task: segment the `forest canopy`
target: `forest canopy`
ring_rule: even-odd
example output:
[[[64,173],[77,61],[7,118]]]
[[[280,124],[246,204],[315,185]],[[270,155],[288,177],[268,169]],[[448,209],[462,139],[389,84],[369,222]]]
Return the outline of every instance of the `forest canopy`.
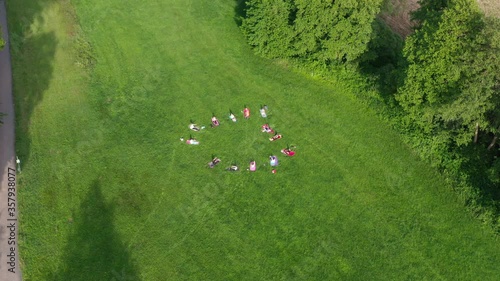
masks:
[[[246,16],[243,21],[242,28],[247,37],[250,44],[255,47],[257,52],[269,58],[288,57],[305,59],[320,62],[325,64],[358,61],[368,48],[368,44],[374,37],[373,26],[383,0],[349,0],[345,1],[297,0],[249,0],[247,4]]]

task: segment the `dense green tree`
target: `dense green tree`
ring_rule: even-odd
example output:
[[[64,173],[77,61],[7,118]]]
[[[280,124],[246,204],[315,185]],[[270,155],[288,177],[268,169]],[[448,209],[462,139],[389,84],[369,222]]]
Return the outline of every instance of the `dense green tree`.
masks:
[[[412,13],[412,19],[416,21],[421,24],[424,23],[431,23],[437,21],[441,17],[443,12],[449,5],[450,0],[420,0],[419,2],[420,8]]]
[[[273,58],[291,56],[289,48],[293,39],[293,29],[290,17],[292,13],[293,5],[287,0],[269,0],[261,1],[253,0],[247,2],[246,16],[242,23],[242,30],[247,37],[250,45],[254,46],[258,53]]]
[[[242,27],[251,45],[255,46],[257,51],[269,57],[297,57],[303,59],[316,61],[327,64],[333,63],[358,61],[367,50],[369,42],[374,38],[373,25],[382,4],[382,0],[350,0],[336,1],[314,0],[249,0],[247,4],[246,17],[243,21]]]
[[[295,42],[294,47],[297,53],[302,56],[306,56],[311,55],[316,60],[324,62],[355,61],[368,49],[368,44],[374,37],[373,29],[374,21],[380,9],[382,2],[378,0],[372,0],[358,1],[354,0],[338,1],[330,1],[316,0],[312,1],[304,0],[295,0],[297,12],[294,24],[295,32]]]
[[[487,28],[484,19],[475,2],[468,0],[437,1],[441,3],[449,2],[449,6],[445,8],[435,3],[433,7],[423,7],[430,16],[422,21],[414,34],[407,39],[404,50],[404,54],[408,62],[407,78],[404,85],[399,91],[397,99],[407,114],[408,121],[412,126],[432,138],[437,142],[461,145],[472,142],[476,125],[479,124],[483,129],[494,130],[497,126],[493,117],[498,110],[498,96],[499,74],[498,47],[491,36],[492,30]],[[419,17],[423,18],[422,13]]]

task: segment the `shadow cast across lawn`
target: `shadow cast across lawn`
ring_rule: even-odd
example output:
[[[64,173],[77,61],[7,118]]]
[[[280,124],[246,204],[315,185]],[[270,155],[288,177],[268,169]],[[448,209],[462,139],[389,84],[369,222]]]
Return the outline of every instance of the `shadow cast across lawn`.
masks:
[[[74,216],[72,222],[72,228],[68,237],[66,246],[63,256],[63,264],[59,266],[60,271],[50,276],[46,276],[46,280],[76,281],[105,280],[114,280],[118,281],[133,280],[140,280],[137,274],[136,267],[132,261],[130,254],[126,246],[122,241],[114,226],[115,207],[113,203],[107,203],[102,193],[102,187],[98,179],[93,181],[86,196],[82,201],[77,212]]]
[[[8,19],[10,43],[12,65],[13,83],[13,90],[15,103],[16,119],[16,153],[22,161],[23,166],[27,163],[30,153],[30,146],[31,142],[30,133],[30,129],[31,119],[35,108],[43,100],[43,93],[48,89],[49,84],[53,77],[53,67],[52,65],[58,43],[55,32],[34,32],[35,26],[43,26],[45,20],[42,14],[45,8],[55,0],[42,0],[38,1],[20,0],[7,2]]]

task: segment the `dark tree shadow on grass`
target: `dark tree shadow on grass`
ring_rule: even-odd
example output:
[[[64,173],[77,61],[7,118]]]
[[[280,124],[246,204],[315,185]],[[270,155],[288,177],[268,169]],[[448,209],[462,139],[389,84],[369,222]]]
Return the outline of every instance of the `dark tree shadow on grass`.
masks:
[[[24,0],[7,2],[8,18],[13,80],[13,88],[15,104],[16,118],[16,151],[21,160],[23,165],[27,164],[30,153],[30,146],[31,142],[30,133],[30,127],[33,111],[43,98],[43,94],[48,88],[53,76],[53,69],[52,65],[56,49],[58,43],[54,32],[50,32],[33,35],[30,31],[32,24],[43,25],[44,20],[41,14],[45,7],[54,0],[42,0],[38,1]]]
[[[132,280],[139,280],[136,268],[130,257],[127,247],[123,243],[114,227],[114,220],[115,206],[109,203],[106,203],[101,190],[101,186],[99,181],[95,180],[90,187],[87,195],[81,204],[79,210],[73,219],[71,232],[69,236],[63,258],[64,262],[60,267],[60,271],[51,276],[47,276],[46,280],[74,281],[113,280],[119,281]]]
[[[41,101],[43,97],[43,92],[48,88],[49,82],[52,78],[52,68],[51,64],[57,44],[55,35],[51,32],[25,40],[22,45],[23,51],[16,56],[19,63],[14,70],[14,88],[16,104],[16,126],[17,134],[16,145],[17,151],[24,164],[26,164],[30,153],[30,128],[31,120],[34,109]]]

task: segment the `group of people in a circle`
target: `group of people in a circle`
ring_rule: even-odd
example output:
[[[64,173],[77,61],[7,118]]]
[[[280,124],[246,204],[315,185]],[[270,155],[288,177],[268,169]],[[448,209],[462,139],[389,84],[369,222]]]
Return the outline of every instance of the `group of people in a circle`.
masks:
[[[269,141],[273,142],[282,138],[282,134],[279,134],[267,124],[261,125],[261,131],[273,135],[273,136],[269,138]],[[278,166],[278,157],[275,155],[269,155],[269,165],[273,168],[272,173],[276,173],[276,169],[274,168]],[[293,148],[287,146],[287,148],[282,149],[281,152],[285,155],[290,157],[295,155]],[[213,168],[218,165],[221,161],[219,158],[214,156],[212,160],[207,164],[209,168]],[[205,129],[205,126],[199,126],[191,121],[189,128],[191,130],[197,132]],[[262,118],[267,118],[267,114],[268,108],[266,104],[260,108],[259,112]],[[214,114],[211,119],[211,126],[212,128],[220,126],[220,123],[217,117]],[[246,105],[242,111],[244,119],[250,119],[250,110]],[[249,164],[249,166],[247,170],[252,172],[256,171],[257,167],[256,161],[252,160]],[[186,144],[193,145],[198,145],[200,142],[191,136],[190,138],[186,140]],[[241,169],[234,163],[225,170],[233,172],[239,171]],[[230,109],[229,115],[229,119],[233,122],[237,122],[237,119],[233,112]],[[180,140],[184,142],[184,138],[181,137]]]

